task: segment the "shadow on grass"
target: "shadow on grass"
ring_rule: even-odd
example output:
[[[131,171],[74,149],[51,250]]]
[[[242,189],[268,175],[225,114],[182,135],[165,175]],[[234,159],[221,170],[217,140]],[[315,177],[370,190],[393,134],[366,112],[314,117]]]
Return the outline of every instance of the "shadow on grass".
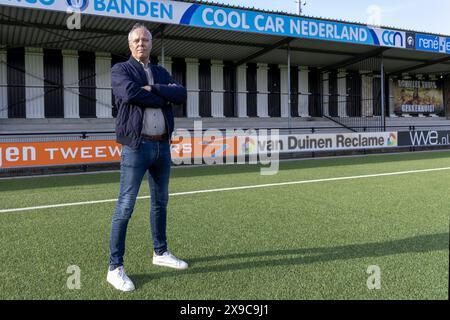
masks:
[[[344,246],[315,248],[307,248],[287,250],[277,250],[229,254],[221,256],[210,256],[188,259],[186,259],[189,264],[189,269],[181,271],[175,270],[166,271],[153,274],[144,274],[130,275],[138,288],[148,282],[161,278],[197,274],[234,271],[247,269],[266,268],[281,266],[290,266],[311,264],[319,262],[341,261],[346,260],[370,257],[379,257],[409,253],[422,253],[449,249],[449,233],[440,233],[431,235],[421,235],[403,239],[384,242],[349,245]],[[224,263],[220,265],[208,266],[200,265],[205,262],[212,262],[214,261],[223,261]],[[245,259],[245,262],[229,262],[233,259]],[[258,261],[252,258],[273,258],[268,260]]]
[[[337,167],[355,165],[390,163],[419,160],[450,158],[450,154],[447,150],[442,152],[420,153],[404,153],[351,158],[347,157],[327,159],[316,158],[299,161],[280,162],[280,170],[291,170],[332,167]],[[109,173],[82,175],[47,177],[37,177],[22,179],[15,179],[0,180],[0,191],[6,191],[25,190],[43,188],[53,188],[115,183],[119,186],[119,172],[114,173]],[[260,174],[261,165],[246,165],[206,166],[179,168],[172,170],[171,179],[190,177],[212,176],[232,174],[251,173]]]

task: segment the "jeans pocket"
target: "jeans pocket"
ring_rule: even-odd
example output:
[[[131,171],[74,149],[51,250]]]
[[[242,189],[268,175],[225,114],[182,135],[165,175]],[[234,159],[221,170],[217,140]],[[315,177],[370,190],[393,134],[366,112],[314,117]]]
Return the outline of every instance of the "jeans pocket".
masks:
[[[131,167],[136,168],[142,166],[145,161],[145,154],[143,153],[142,142],[138,149],[134,149],[129,147],[130,146],[123,146],[121,165],[123,167]]]
[[[121,165],[123,165],[123,164],[126,160],[127,156],[126,153],[125,146],[122,147],[121,158]]]
[[[121,157],[121,163],[122,165],[126,165],[129,161],[130,155],[131,157],[134,151],[133,150],[133,149],[126,145],[123,145]]]

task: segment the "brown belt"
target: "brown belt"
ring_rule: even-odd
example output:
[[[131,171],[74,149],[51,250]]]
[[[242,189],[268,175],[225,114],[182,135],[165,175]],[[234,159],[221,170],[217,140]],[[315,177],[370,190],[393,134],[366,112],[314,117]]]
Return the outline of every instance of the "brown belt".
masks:
[[[168,140],[168,136],[167,134],[157,135],[149,135],[141,134],[141,137],[146,140],[155,141],[159,141]]]

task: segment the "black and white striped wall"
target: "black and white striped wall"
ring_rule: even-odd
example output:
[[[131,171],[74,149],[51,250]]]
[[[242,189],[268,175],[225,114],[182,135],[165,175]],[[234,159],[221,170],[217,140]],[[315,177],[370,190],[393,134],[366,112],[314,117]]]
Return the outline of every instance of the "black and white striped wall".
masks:
[[[290,71],[291,79],[291,111],[288,106],[288,66],[260,63],[249,63],[234,68],[232,62],[219,60],[205,60],[194,58],[164,57],[164,66],[173,76],[175,80],[185,85],[188,91],[188,99],[186,105],[175,108],[176,116],[189,118],[206,117],[220,118],[225,117],[275,117],[288,118],[290,113],[295,117],[335,116],[340,117],[369,117],[381,114],[379,94],[381,85],[380,78],[369,71],[352,72],[342,69],[320,75],[319,69],[303,66],[293,66]],[[117,113],[114,107],[114,98],[111,91],[111,65],[127,59],[102,52],[91,52],[68,50],[54,50],[38,48],[0,48],[0,118],[24,118],[31,119],[54,118],[114,118]],[[389,114],[393,115],[393,97],[389,96]],[[159,63],[160,58],[152,56],[152,62]],[[348,106],[359,106],[356,111]],[[237,90],[236,97],[234,93],[235,81]]]
[[[112,118],[111,95],[111,55],[106,53],[99,53],[65,50],[50,50],[38,48],[17,48],[13,49],[0,50],[0,88],[1,92],[0,107],[0,118],[24,118],[31,119],[54,118]]]

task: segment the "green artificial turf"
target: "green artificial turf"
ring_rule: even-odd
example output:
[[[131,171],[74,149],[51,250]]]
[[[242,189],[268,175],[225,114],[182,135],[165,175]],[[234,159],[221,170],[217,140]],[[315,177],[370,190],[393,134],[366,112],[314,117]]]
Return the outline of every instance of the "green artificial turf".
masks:
[[[131,293],[119,293],[106,282],[110,222],[115,206],[114,202],[6,213],[0,213],[0,299],[325,299],[448,299],[448,290],[450,183],[450,170],[366,178],[172,196],[169,201],[168,240],[171,252],[189,262],[189,270],[179,271],[151,265],[151,237],[149,229],[149,199],[138,200],[128,230],[125,267],[137,290]],[[261,176],[258,165],[214,166],[173,169],[170,184],[170,193],[231,187],[436,168],[450,167],[450,152],[434,152],[349,158],[321,159],[281,162],[278,175]],[[117,198],[119,173],[100,173],[91,175],[76,175],[0,180],[0,209],[15,208]],[[81,271],[81,289],[70,290],[67,286],[67,267],[77,265]],[[381,290],[368,290],[368,266],[379,266],[381,273]],[[144,181],[139,195],[148,195],[148,184]]]

